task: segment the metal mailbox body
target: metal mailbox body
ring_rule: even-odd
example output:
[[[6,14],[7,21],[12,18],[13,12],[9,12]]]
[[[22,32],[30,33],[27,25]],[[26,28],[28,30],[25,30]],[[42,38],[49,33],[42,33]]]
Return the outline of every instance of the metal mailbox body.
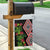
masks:
[[[13,9],[14,7],[13,12],[14,12],[13,15],[20,15],[23,14],[21,15],[26,14],[34,14],[34,6],[32,2],[14,2],[13,5]]]

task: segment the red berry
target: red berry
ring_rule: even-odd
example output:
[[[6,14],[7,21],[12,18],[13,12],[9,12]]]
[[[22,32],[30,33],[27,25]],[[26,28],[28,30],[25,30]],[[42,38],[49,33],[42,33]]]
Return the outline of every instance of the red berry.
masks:
[[[23,45],[26,46],[26,44]]]
[[[17,24],[15,22],[15,27],[17,27]]]
[[[20,26],[22,26],[22,23],[20,23]]]
[[[15,34],[18,35],[18,33]]]
[[[23,32],[20,32],[20,34],[23,34]]]
[[[24,42],[24,39],[21,39],[22,42]]]

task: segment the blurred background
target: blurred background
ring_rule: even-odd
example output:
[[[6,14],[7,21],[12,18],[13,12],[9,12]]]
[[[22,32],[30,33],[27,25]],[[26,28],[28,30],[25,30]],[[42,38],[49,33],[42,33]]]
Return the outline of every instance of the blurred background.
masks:
[[[38,0],[12,0],[15,2],[25,2],[36,1],[40,1]],[[0,0],[0,2],[7,2],[9,0]]]

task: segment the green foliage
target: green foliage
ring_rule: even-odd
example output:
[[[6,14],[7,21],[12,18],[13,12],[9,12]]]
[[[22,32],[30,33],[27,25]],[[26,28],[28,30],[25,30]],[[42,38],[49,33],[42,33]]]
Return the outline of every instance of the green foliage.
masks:
[[[20,50],[31,50],[28,48],[24,48],[26,49],[17,49]]]
[[[6,0],[0,0],[0,3],[7,3]]]
[[[39,7],[50,8],[50,1],[46,1],[48,2],[43,2],[43,5],[40,5],[40,3],[35,3],[34,5],[35,7]]]
[[[18,42],[18,46],[23,46],[22,42]]]
[[[18,39],[19,41],[24,38],[22,35],[18,35],[17,37],[17,41]]]
[[[15,2],[28,2],[28,0],[12,0]]]
[[[31,50],[29,48],[25,48],[24,50]]]
[[[21,31],[23,31],[22,26],[20,26],[19,22],[15,28],[15,31],[17,35],[16,36],[16,40],[19,42],[16,42],[18,46],[24,46],[25,42],[26,41],[22,42],[22,38],[23,40],[25,36],[26,38],[26,34],[22,33],[24,34],[21,34]]]
[[[28,2],[30,0],[12,0],[15,2]],[[0,3],[7,3],[7,0],[0,0]]]
[[[21,30],[22,32],[22,26],[18,26],[20,27],[15,27],[15,32],[17,33],[18,31],[19,35]]]

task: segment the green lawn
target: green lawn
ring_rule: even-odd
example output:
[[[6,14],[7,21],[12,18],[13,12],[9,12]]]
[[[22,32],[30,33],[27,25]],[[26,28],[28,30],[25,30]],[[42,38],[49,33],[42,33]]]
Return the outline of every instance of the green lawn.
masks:
[[[7,3],[6,0],[0,0],[0,3]]]
[[[15,2],[28,2],[28,0],[12,0]]]
[[[40,5],[40,3],[34,3],[35,8],[36,7],[39,7],[50,8],[50,1],[46,1],[48,2],[44,2],[43,5]]]
[[[15,2],[28,2],[28,0],[12,0]],[[0,3],[7,3],[6,0],[0,0]]]
[[[31,50],[28,48],[24,48],[26,49],[17,49],[20,50]]]

